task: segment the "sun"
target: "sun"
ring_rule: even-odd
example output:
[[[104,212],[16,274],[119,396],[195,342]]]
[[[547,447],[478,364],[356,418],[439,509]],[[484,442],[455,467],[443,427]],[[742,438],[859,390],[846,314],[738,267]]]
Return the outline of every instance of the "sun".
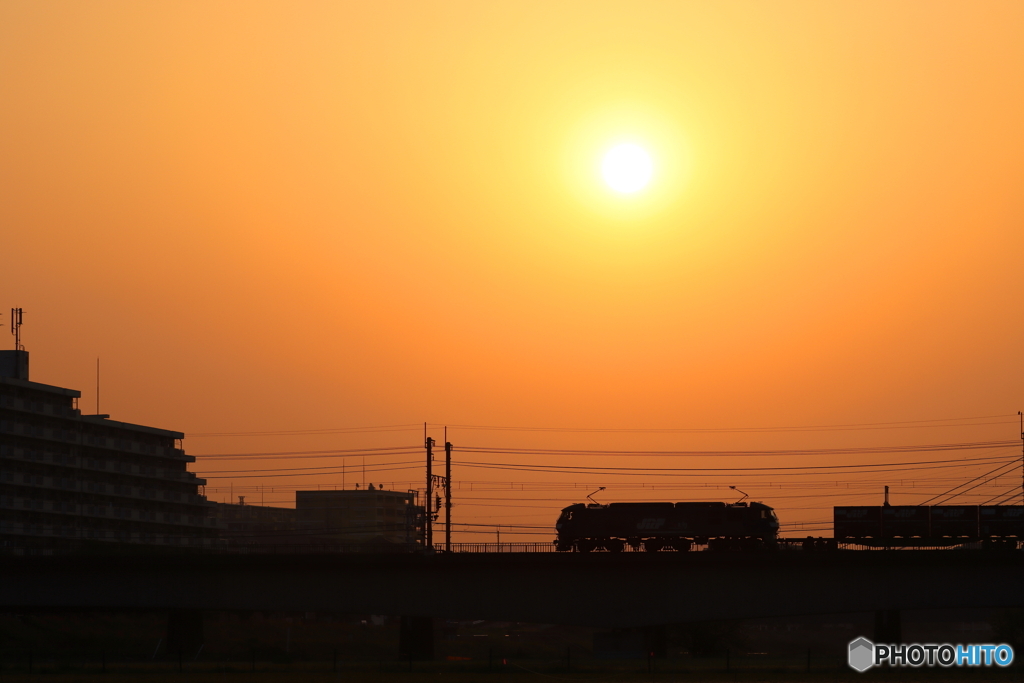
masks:
[[[628,194],[634,193],[647,186],[653,176],[653,164],[650,156],[641,146],[630,143],[616,145],[606,153],[601,164],[601,170],[603,178],[610,188],[619,193]]]

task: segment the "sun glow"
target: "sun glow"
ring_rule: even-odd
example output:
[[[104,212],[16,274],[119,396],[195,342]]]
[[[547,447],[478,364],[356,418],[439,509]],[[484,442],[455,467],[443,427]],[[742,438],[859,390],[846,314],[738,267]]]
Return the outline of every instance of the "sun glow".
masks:
[[[636,192],[647,186],[653,176],[653,164],[651,158],[645,150],[637,145],[628,143],[615,146],[605,154],[601,167],[602,176],[609,187],[617,192],[627,194]]]
[[[592,235],[595,225],[608,226],[616,235],[636,234],[642,225],[654,226],[650,222],[681,201],[689,201],[693,197],[687,191],[693,167],[693,153],[680,125],[687,121],[685,113],[672,110],[664,112],[654,107],[620,103],[596,108],[568,120],[561,148],[561,173],[564,185],[552,187],[566,191],[588,218],[580,224]],[[623,221],[633,226],[628,233],[621,233]]]

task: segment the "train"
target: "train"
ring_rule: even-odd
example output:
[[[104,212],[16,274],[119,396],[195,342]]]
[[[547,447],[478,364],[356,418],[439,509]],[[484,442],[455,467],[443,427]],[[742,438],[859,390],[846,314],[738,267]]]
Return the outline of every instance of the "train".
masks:
[[[664,550],[687,551],[695,544],[707,543],[710,549],[748,549],[774,546],[778,535],[779,522],[772,508],[759,502],[726,503],[722,502],[622,502],[605,504],[574,504],[563,509],[555,525],[556,532],[555,549],[559,551],[589,552],[602,549],[613,553],[623,551],[626,546],[651,552]]]
[[[981,506],[977,505],[896,506],[885,505],[881,506],[834,506],[834,536],[837,542],[853,542],[868,545],[950,545],[982,541],[992,544],[1015,545],[1019,539],[1024,539],[1024,505]]]

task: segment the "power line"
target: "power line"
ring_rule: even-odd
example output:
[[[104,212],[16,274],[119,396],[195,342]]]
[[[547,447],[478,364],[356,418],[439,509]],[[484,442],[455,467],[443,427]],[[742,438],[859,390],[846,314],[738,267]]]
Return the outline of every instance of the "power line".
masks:
[[[230,476],[213,476],[203,475],[202,478],[213,479],[219,478],[224,479],[257,478],[291,477],[306,476],[313,476],[313,473],[307,473],[301,472],[292,474],[241,474]],[[396,471],[403,470],[418,469],[418,463],[412,465],[401,467],[380,467],[368,468],[362,471],[375,473],[378,472]],[[332,472],[320,472],[315,474],[338,474],[349,473],[348,471],[342,470],[337,470]]]
[[[211,474],[251,473],[254,472],[287,472],[316,470],[337,469],[337,465],[330,466],[291,468],[252,469],[238,470],[216,471],[207,471],[203,473],[202,477],[207,477]],[[380,465],[414,464],[420,461],[400,461],[402,462],[382,463],[377,463]]]
[[[519,427],[488,425],[446,424],[447,428],[480,431],[504,431],[570,433],[669,433],[754,433],[777,432],[818,431],[840,431],[866,429],[886,429],[973,426],[1007,424],[1013,420],[1002,420],[994,422],[966,422],[973,420],[997,420],[1001,418],[1015,417],[1016,413],[982,416],[889,422],[857,423],[826,425],[809,425],[786,427],[742,427],[720,428],[581,428],[559,427]],[[439,427],[441,423],[429,425]]]
[[[204,461],[211,460],[262,457],[279,457],[283,459],[295,457],[305,458],[310,457],[349,457],[359,455],[367,455],[408,454],[419,453],[420,449],[408,446],[400,446],[396,447],[384,447],[349,449],[335,449],[311,451],[259,452],[243,453],[211,454],[196,454],[195,457],[200,458]]]
[[[697,428],[588,428],[566,427],[521,427],[511,426],[428,423],[429,427],[485,431],[504,431],[570,433],[745,433],[878,429],[977,426],[1009,423],[1000,419],[1016,417],[1016,413],[980,416],[884,422],[850,423],[788,426],[778,427],[765,426],[755,427]],[[395,431],[417,431],[422,428],[422,423],[405,423],[401,424],[345,427],[331,427],[289,430],[235,431],[211,432],[187,432],[189,438],[261,436],[291,436],[372,433]],[[979,420],[1001,420],[994,422],[971,422]]]
[[[638,450],[613,450],[547,449],[507,448],[480,446],[459,446],[459,452],[512,454],[521,455],[567,455],[629,457],[641,456],[702,457],[772,457],[872,454],[979,450],[1012,447],[1016,448],[1017,441],[986,441],[904,446],[883,446],[836,448],[725,451],[721,450],[672,451]]]
[[[799,470],[806,474],[820,474],[824,471],[857,469],[869,467],[880,467],[906,469],[936,469],[942,466],[949,467],[962,467],[966,463],[977,463],[997,461],[1004,462],[1003,458],[990,456],[968,460],[962,459],[847,465],[831,465],[788,467],[688,468],[597,467],[577,467],[565,465],[547,465],[464,461],[457,462],[458,466],[491,469],[523,471],[596,474],[606,472],[624,473],[637,472],[661,476],[672,476],[664,473],[685,472],[713,473],[718,472],[728,473],[741,472],[781,472]],[[893,470],[862,470],[862,472],[871,472],[894,471]],[[936,466],[937,463],[953,463],[946,465]],[[921,465],[931,465],[926,468]]]
[[[295,430],[256,431],[221,432],[188,432],[186,436],[190,438],[217,437],[260,436],[287,436],[333,434],[364,433],[417,430],[421,428],[421,424],[402,424],[398,425],[387,425],[364,427],[330,428]]]

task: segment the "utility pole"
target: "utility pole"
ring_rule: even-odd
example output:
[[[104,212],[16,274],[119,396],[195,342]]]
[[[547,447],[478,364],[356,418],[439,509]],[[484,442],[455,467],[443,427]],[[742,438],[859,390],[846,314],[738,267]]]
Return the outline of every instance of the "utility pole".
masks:
[[[433,508],[433,477],[432,470],[433,446],[435,442],[433,438],[429,437],[425,438],[426,456],[426,481],[425,520],[426,548],[431,551],[433,547],[432,531]]]
[[[1018,410],[1018,414],[1020,417],[1021,432],[1022,448],[1022,496],[1024,496],[1024,412]],[[1024,504],[1024,500],[1022,500],[1022,504]]]
[[[445,486],[445,551],[451,553],[451,509],[452,505],[451,498],[451,464],[452,444],[446,440],[445,445],[446,463]]]

